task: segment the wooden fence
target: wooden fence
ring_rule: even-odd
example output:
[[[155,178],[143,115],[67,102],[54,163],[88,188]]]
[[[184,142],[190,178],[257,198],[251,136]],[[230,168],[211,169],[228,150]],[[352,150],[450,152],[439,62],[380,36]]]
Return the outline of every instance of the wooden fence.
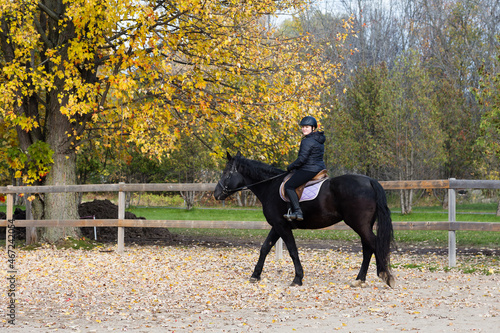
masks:
[[[216,221],[184,220],[133,220],[125,219],[125,192],[157,191],[214,191],[216,184],[211,183],[195,184],[130,184],[120,183],[118,184],[83,185],[29,186],[15,186],[0,187],[0,193],[7,194],[7,220],[0,220],[0,226],[5,227],[13,216],[14,195],[22,193],[26,195],[36,193],[87,192],[118,192],[118,219],[90,219],[68,220],[15,220],[15,226],[31,228],[42,227],[118,227],[118,252],[124,252],[124,227],[131,227],[192,228],[222,228],[245,229],[270,229],[266,221]],[[456,231],[464,230],[485,231],[500,231],[500,223],[468,222],[461,222],[456,220],[456,190],[463,189],[500,189],[500,181],[492,180],[460,180],[451,179],[447,180],[386,181],[380,181],[385,190],[418,189],[448,189],[448,221],[444,222],[429,221],[411,222],[393,222],[394,230],[448,230],[449,234],[448,248],[449,252],[449,267],[456,267]],[[342,222],[325,229],[338,230],[346,230],[351,229]],[[281,251],[282,243],[278,243],[276,251]]]

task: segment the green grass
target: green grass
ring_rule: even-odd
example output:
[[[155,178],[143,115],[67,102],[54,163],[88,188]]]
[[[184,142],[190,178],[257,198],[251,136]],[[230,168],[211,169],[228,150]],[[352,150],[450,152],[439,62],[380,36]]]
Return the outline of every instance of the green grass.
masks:
[[[266,221],[260,209],[205,209],[195,208],[191,210],[166,208],[130,208],[129,211],[139,216],[143,216],[147,219],[198,220],[257,221]],[[169,228],[171,232],[183,235],[196,236],[205,235],[207,236],[264,240],[268,232],[267,230],[229,229],[202,229],[180,228]],[[400,243],[412,243],[433,246],[446,246],[448,241],[448,231],[411,231],[401,230],[395,232],[395,242]],[[500,247],[500,234],[496,232],[468,231],[458,231],[457,236],[457,246],[494,247]],[[354,231],[316,230],[295,230],[294,234],[298,240],[332,240],[355,241],[359,240],[359,236]],[[393,221],[448,221],[447,212],[440,207],[426,207],[421,210],[420,208],[410,215],[392,214]],[[492,206],[478,205],[470,205],[457,215],[457,221],[496,222],[500,222],[500,218],[493,214],[477,214],[487,209],[491,212],[496,210],[496,205]],[[474,213],[467,214],[463,212]]]
[[[439,213],[419,212],[415,212],[408,215],[403,215],[398,213],[394,213],[391,215],[393,221],[448,221],[448,214]],[[494,214],[468,213],[457,212],[456,217],[456,221],[469,222],[500,222],[500,218]]]
[[[91,250],[97,247],[102,247],[102,244],[91,239],[85,238],[83,237],[79,239],[75,239],[71,237],[67,237],[61,240],[54,244],[57,249],[76,249]],[[28,251],[37,249],[44,245],[40,243],[29,245],[25,245],[25,242],[22,240],[15,240],[15,248],[24,250]],[[0,240],[0,247],[5,247],[5,239]]]
[[[485,213],[483,212],[495,213],[497,208],[497,203],[457,203],[457,212],[468,212]],[[413,210],[415,212],[420,212],[424,211],[433,212],[439,212],[448,213],[447,209],[443,209],[441,206],[424,206],[420,207],[414,207]],[[395,208],[391,210],[396,210]]]
[[[83,238],[77,239],[75,239],[71,237],[68,237],[56,243],[56,248],[59,249],[78,249],[91,250],[96,247],[101,246],[101,244],[90,239]]]
[[[210,209],[194,208],[190,210],[175,208],[155,207],[151,208],[137,207],[132,207],[126,210],[139,216],[143,216],[148,219],[162,219],[209,220],[266,221],[260,208],[245,209],[223,208]],[[448,221],[448,212],[440,207],[424,207],[414,209],[413,213],[407,215],[403,215],[397,212],[391,214],[393,221]],[[492,208],[482,205],[475,209],[471,204],[470,207],[466,207],[457,209],[457,221],[497,222],[500,222],[500,218],[494,214],[496,210],[496,204],[494,209],[481,209],[481,207],[486,208]]]
[[[235,209],[231,208],[221,209],[209,209],[195,208],[191,210],[172,208],[153,207],[149,208],[139,207],[131,207],[128,211],[151,220],[205,220],[234,221],[265,221],[261,208],[245,209]],[[203,235],[208,236],[233,238],[252,239],[263,241],[269,230],[227,229],[213,229],[169,228],[170,231],[177,234],[193,236]],[[448,238],[448,231],[402,231],[395,231],[395,239],[397,243],[409,243],[433,246],[447,246]],[[495,216],[496,204],[492,204],[469,204],[459,205],[457,209],[457,221],[492,222],[500,222],[500,217]],[[500,234],[496,232],[468,231],[459,231],[456,233],[457,239],[457,246],[492,247],[496,248],[500,247]],[[397,213],[392,214],[393,221],[448,221],[447,211],[438,206],[431,207],[415,207],[412,214],[404,215]],[[316,230],[295,230],[294,234],[298,240],[328,240],[359,241],[359,236],[352,231]],[[0,211],[5,211],[5,206],[0,205]]]
[[[133,207],[126,210],[133,213],[137,216],[141,216],[151,220],[219,220],[223,221],[227,220],[238,221],[265,221],[265,219],[261,209],[210,209],[194,208],[190,210],[175,208],[142,208],[144,207],[137,208]]]

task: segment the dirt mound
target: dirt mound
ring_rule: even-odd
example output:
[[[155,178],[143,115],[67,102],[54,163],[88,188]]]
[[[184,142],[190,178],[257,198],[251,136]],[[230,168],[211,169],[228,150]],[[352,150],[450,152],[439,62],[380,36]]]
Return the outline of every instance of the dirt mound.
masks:
[[[19,208],[16,208],[14,212],[13,217],[16,220],[25,220],[26,218],[26,212],[23,210]],[[6,218],[6,213],[2,212],[0,212],[0,218],[1,220],[5,220]]]
[[[89,202],[81,203],[78,208],[78,211],[80,218],[90,218],[94,217],[97,219],[118,219],[118,206],[113,203],[107,199],[104,200],[96,200]],[[143,217],[138,217],[134,214],[129,212],[125,212],[125,219],[146,219]]]
[[[22,227],[19,227],[15,228],[15,233],[14,235],[15,239],[20,239],[25,240],[26,238],[26,228]],[[25,220],[26,218],[26,212],[20,208],[16,208],[13,214],[13,219],[16,220]],[[0,239],[5,239],[6,234],[5,230],[6,228],[1,226],[0,231]],[[6,213],[2,212],[0,212],[0,220],[5,220],[6,218]]]
[[[95,200],[90,202],[86,202],[79,205],[78,210],[80,218],[91,219],[118,219],[118,206],[106,199],[104,200]],[[171,241],[173,237],[171,233],[165,228],[125,228],[125,241],[137,243],[147,243],[147,242],[164,240]],[[93,239],[97,236],[97,241],[102,242],[116,242],[118,227],[97,227],[94,234],[94,227],[83,227],[81,230],[83,236]],[[125,212],[125,219],[146,219],[143,217],[138,217],[134,214],[129,212]]]

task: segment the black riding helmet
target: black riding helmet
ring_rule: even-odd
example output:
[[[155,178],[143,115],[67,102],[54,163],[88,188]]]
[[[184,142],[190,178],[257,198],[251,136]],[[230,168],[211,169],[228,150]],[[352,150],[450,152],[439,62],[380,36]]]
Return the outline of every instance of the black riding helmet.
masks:
[[[299,125],[302,126],[312,126],[315,130],[317,127],[317,122],[315,118],[311,116],[305,116],[301,121]]]

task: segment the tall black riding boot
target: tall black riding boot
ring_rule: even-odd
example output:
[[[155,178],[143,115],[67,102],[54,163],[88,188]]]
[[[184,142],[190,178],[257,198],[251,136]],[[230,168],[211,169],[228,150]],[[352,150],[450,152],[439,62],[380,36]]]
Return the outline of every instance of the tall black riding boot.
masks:
[[[303,218],[303,214],[300,207],[299,200],[299,199],[294,189],[286,189],[285,192],[289,199],[293,209],[293,213],[288,217],[293,220],[301,221],[305,218]]]

